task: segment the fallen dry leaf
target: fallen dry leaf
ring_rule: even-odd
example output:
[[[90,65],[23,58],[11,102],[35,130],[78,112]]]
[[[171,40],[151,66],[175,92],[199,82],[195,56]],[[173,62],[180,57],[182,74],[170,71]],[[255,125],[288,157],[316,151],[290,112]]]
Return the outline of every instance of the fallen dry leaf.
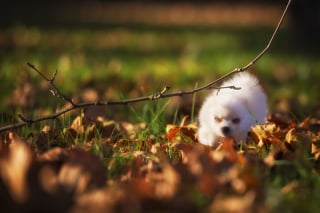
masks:
[[[27,198],[29,191],[29,187],[30,187],[27,183],[27,172],[29,169],[33,160],[33,156],[31,150],[26,143],[26,142],[21,139],[17,134],[13,132],[9,132],[9,145],[8,150],[0,150],[2,151],[6,151],[9,153],[1,153],[2,157],[4,155],[5,157],[0,158],[0,172],[1,178],[8,187],[8,189],[13,199],[18,203],[23,203]]]
[[[225,157],[229,160],[235,163],[237,163],[244,164],[246,161],[245,157],[241,154],[239,154],[235,148],[235,142],[233,139],[229,138],[225,138],[221,143],[221,144],[215,149],[221,153],[223,153],[224,157]]]
[[[233,196],[225,197],[221,196],[214,200],[209,209],[210,209],[211,212],[225,212],[242,213],[244,212],[249,213],[253,213],[257,211],[254,207],[255,193],[251,191],[250,191],[245,194],[240,196]]]
[[[83,115],[76,117],[71,126],[65,128],[62,134],[50,126],[44,126],[39,134],[32,134],[33,143],[28,143],[17,134],[13,133],[0,137],[0,181],[5,187],[0,194],[6,196],[6,200],[0,197],[0,201],[7,203],[6,211],[11,212],[17,204],[29,206],[29,212],[46,212],[57,208],[60,213],[68,209],[72,212],[137,212],[153,210],[167,212],[200,212],[205,211],[220,212],[257,212],[266,206],[266,191],[265,176],[271,171],[280,171],[285,174],[297,173],[296,168],[292,165],[291,160],[300,161],[313,169],[312,172],[318,172],[318,167],[309,160],[310,155],[318,160],[320,153],[318,121],[309,118],[300,123],[285,119],[280,121],[273,118],[277,122],[254,126],[248,142],[240,147],[230,138],[224,139],[216,148],[205,146],[197,142],[196,127],[190,124],[184,119],[180,126],[168,124],[166,134],[158,137],[151,135],[139,139],[139,131],[146,128],[146,124],[133,124],[126,122],[117,123],[102,116],[93,115],[84,124]],[[283,195],[297,193],[303,187],[299,184],[282,186]],[[84,140],[81,148],[75,146],[83,135]],[[278,166],[279,160],[288,161],[288,165]],[[69,144],[67,148],[53,146]],[[101,159],[92,154],[89,150],[98,154]],[[63,143],[62,138],[68,142]]]
[[[99,158],[92,154],[84,150],[79,148],[75,148],[68,151],[67,158],[61,168],[58,175],[58,180],[59,184],[60,184],[68,189],[68,191],[74,192],[78,194],[86,190],[99,187],[104,186],[106,181],[105,168]]]

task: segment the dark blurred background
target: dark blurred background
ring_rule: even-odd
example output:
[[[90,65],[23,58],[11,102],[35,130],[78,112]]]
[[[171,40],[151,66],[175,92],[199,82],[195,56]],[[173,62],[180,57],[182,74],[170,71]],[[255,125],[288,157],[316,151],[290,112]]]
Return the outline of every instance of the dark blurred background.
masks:
[[[58,0],[54,1],[50,0],[40,0],[24,1],[15,0],[11,1],[2,1],[0,9],[1,15],[0,24],[7,25],[20,23],[33,24],[70,24],[81,21],[85,21],[85,17],[80,16],[87,16],[88,22],[99,22],[99,19],[90,16],[95,13],[95,8],[98,13],[103,13],[102,8],[115,7],[115,14],[121,5],[128,7],[135,5],[139,5],[142,10],[141,13],[148,12],[143,10],[148,8],[151,5],[166,5],[170,10],[170,5],[181,5],[182,7],[186,4],[204,5],[211,4],[220,4],[237,5],[248,5],[252,4],[273,5],[277,5],[282,8],[286,4],[287,0],[199,0],[194,1],[174,0],[145,0],[143,1],[135,0]],[[293,0],[290,9],[291,26],[293,30],[296,41],[302,49],[306,48],[311,49],[317,52],[320,35],[320,0]],[[106,10],[104,22],[108,19],[108,10]],[[275,19],[271,14],[270,19]],[[130,14],[126,16],[130,18]]]

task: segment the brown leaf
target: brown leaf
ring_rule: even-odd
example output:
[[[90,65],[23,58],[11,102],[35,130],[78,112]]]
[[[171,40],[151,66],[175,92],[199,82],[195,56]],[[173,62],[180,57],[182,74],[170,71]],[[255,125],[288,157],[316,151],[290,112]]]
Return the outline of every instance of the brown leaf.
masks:
[[[95,90],[91,88],[88,88],[84,89],[81,93],[81,101],[86,102],[93,102],[98,100],[99,96],[98,92]]]
[[[74,143],[76,138],[77,138],[78,133],[76,129],[69,127],[65,128],[63,130],[64,137],[65,135],[64,139],[67,145],[68,144],[72,144]]]
[[[220,188],[220,183],[217,175],[212,175],[214,174],[206,172],[202,175],[201,175],[197,184],[197,189],[203,194],[209,197],[212,196],[217,193]]]
[[[91,107],[87,107],[84,111],[83,118],[83,124],[85,125],[90,124],[90,123],[99,121],[101,122],[105,121],[106,116],[105,107],[103,106],[89,106]]]
[[[277,126],[273,123],[268,123],[261,125],[257,125],[251,128],[252,130],[252,132],[258,140],[258,145],[259,147],[263,147],[266,144],[270,144],[268,143],[275,144],[279,144],[281,143],[284,136],[283,134]]]
[[[168,124],[166,127],[166,136],[168,139],[168,140],[172,142],[175,138],[178,141],[183,141],[187,140],[189,142],[197,142],[197,138],[196,134],[197,130],[197,126],[194,124],[188,124],[188,117],[190,116],[184,116],[179,126]]]
[[[68,151],[65,149],[58,147],[56,147],[49,150],[48,151],[38,155],[37,160],[40,162],[53,164],[57,164],[55,165],[60,168],[59,166],[63,163],[68,159]]]
[[[176,136],[177,138],[177,136],[180,131],[180,127],[179,127],[172,125],[167,125],[166,130],[167,134],[166,137],[167,137],[169,141],[172,141]]]
[[[273,124],[277,126],[281,129],[283,129],[292,128],[297,126],[296,122],[295,122],[286,114],[278,113],[274,113],[270,115],[268,119],[269,123]]]
[[[28,195],[28,191],[29,191],[26,178],[27,172],[33,160],[33,157],[30,149],[27,145],[25,141],[24,141],[17,135],[13,132],[9,132],[9,139],[10,143],[8,153],[5,153],[6,157],[0,159],[0,174],[1,178],[8,187],[9,190],[12,197],[16,202],[21,203],[25,201]]]
[[[10,106],[29,107],[30,107],[34,106],[35,102],[35,91],[32,85],[28,82],[24,82],[17,88],[15,90],[10,98],[10,99],[7,100],[7,104]]]
[[[255,200],[255,193],[252,191],[250,191],[245,194],[241,196],[229,196],[227,197],[223,196],[216,198],[212,204],[211,203],[210,210],[212,212],[227,212],[240,213],[247,212],[247,213],[251,212],[255,212],[253,208],[253,204]]]
[[[72,129],[79,134],[80,133],[84,133],[85,127],[84,129],[83,120],[83,115],[80,115],[76,117],[73,121],[70,127]]]
[[[58,189],[58,180],[56,172],[51,166],[47,165],[45,166],[44,166],[39,169],[39,173],[37,175],[39,179],[38,180],[40,183],[40,187],[46,192],[50,194],[54,194],[57,193]]]
[[[294,135],[295,131],[295,128],[291,128],[287,133],[285,137],[286,141],[290,144],[297,141],[297,138],[295,134]]]
[[[299,183],[295,180],[289,183],[283,187],[281,189],[281,193],[286,194],[287,194],[294,191],[295,190],[299,187]]]
[[[189,126],[185,126],[187,127],[181,127],[180,132],[185,136],[190,139],[191,139],[192,142],[197,142],[196,133],[196,129],[193,128]]]
[[[269,153],[263,160],[263,161],[266,165],[270,167],[274,166],[275,162],[275,157],[273,153]]]
[[[54,146],[58,145],[57,140],[59,133],[57,130],[52,129],[52,127],[47,125],[45,125],[40,133],[36,135],[34,141],[33,139],[32,145],[36,152],[40,152],[40,153],[48,150]]]
[[[180,127],[186,126],[187,125],[189,116],[187,115],[185,115],[182,119],[180,125]]]
[[[68,151],[68,157],[65,163],[63,164],[58,176],[58,180],[60,184],[61,184],[69,190],[67,191],[73,191],[77,193],[80,193],[88,189],[99,187],[105,185],[106,178],[105,173],[105,169],[102,163],[99,158],[92,154],[84,150],[79,148],[75,148]]]
[[[315,139],[312,143],[311,149],[311,153],[316,157],[314,158],[318,160],[320,157],[320,140],[318,137],[316,141]]]
[[[310,117],[308,117],[304,119],[299,125],[300,128],[303,128],[308,129],[310,126],[310,122],[311,124],[312,118]]]
[[[175,170],[170,164],[166,164],[162,166],[162,172],[160,173],[156,172],[150,173],[145,178],[146,182],[150,182],[154,196],[160,199],[168,199],[173,197],[177,191],[178,188],[181,180],[179,175]]]
[[[168,124],[166,128],[166,136],[168,139],[168,140],[172,142],[175,138],[178,141],[188,141],[197,142],[196,135],[196,127],[194,127],[193,125],[181,126],[177,126]]]
[[[126,135],[130,136],[130,139],[134,139],[137,135],[139,132],[140,131],[146,128],[146,123],[139,123],[135,124],[127,122],[121,122],[120,124],[120,128],[121,132],[124,132],[125,130]]]
[[[95,190],[90,191],[86,193],[81,194],[77,197],[75,201],[75,205],[71,208],[70,213],[86,213],[88,212],[93,213],[103,213],[107,212],[110,213],[125,212],[136,213],[141,212],[140,201],[137,195],[136,191],[132,191],[126,187],[120,186],[115,187],[109,187],[105,189]]]
[[[290,129],[287,133],[285,138],[286,140],[286,144],[285,142],[286,147],[285,147],[284,151],[295,152],[293,153],[297,156],[302,154],[303,155],[312,153],[312,141],[316,140],[317,136],[311,132],[309,131],[299,131],[299,129]]]
[[[103,125],[99,124],[97,129],[98,129],[103,139],[104,138],[109,138],[113,137],[114,139],[118,138],[121,131],[118,124],[114,121],[105,121],[101,124]]]
[[[226,158],[230,161],[236,163],[244,164],[246,161],[245,157],[237,152],[235,149],[235,143],[234,139],[230,138],[224,138],[220,145],[215,149],[220,152],[224,155],[225,159]]]

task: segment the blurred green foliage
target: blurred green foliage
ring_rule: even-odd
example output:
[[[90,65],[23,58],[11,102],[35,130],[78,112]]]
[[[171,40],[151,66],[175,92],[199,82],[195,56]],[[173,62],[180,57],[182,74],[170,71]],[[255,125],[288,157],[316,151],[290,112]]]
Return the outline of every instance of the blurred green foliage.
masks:
[[[82,25],[53,27],[16,25],[2,27],[0,37],[0,89],[1,111],[9,110],[8,100],[12,97],[13,91],[20,85],[29,81],[34,88],[36,100],[33,109],[40,107],[53,107],[50,105],[62,105],[56,99],[41,101],[42,98],[46,98],[50,96],[49,92],[41,91],[48,96],[38,96],[42,79],[27,66],[26,62],[32,63],[48,76],[52,75],[57,68],[58,72],[56,83],[63,92],[73,97],[78,97],[87,87],[96,90],[100,99],[111,99],[130,98],[151,94],[160,90],[166,85],[170,85],[173,91],[187,89],[193,89],[196,84],[203,85],[230,71],[234,68],[246,65],[263,49],[271,35],[273,29],[259,28],[237,28],[179,27],[132,26],[120,25],[90,26]],[[295,43],[295,35],[288,30],[281,30],[275,39],[269,51],[254,67],[254,71],[260,78],[268,94],[271,111],[282,110],[291,112],[298,116],[315,115],[320,96],[318,92],[320,88],[318,83],[320,62],[318,55],[299,51],[299,45]],[[202,99],[206,92],[198,96],[197,102],[201,103]]]

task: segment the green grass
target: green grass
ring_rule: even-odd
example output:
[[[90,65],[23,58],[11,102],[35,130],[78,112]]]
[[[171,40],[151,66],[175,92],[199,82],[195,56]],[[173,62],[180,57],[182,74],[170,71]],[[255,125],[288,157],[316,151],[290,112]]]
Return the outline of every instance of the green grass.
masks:
[[[63,92],[71,96],[79,96],[85,88],[92,88],[98,91],[101,99],[114,99],[134,97],[152,94],[167,85],[171,86],[173,90],[192,89],[196,83],[200,86],[211,81],[237,67],[246,65],[250,61],[263,49],[273,30],[257,28],[249,29],[243,29],[182,27],[174,28],[167,27],[127,26],[120,26],[90,27],[81,25],[73,27],[48,27],[19,25],[3,27],[0,37],[1,45],[5,47],[0,51],[0,76],[2,80],[0,99],[2,103],[11,97],[13,90],[23,83],[30,82],[39,94],[41,78],[25,65],[27,61],[32,63],[48,76],[52,76],[54,70],[58,70],[56,83]],[[309,55],[296,49],[293,35],[288,31],[282,29],[276,37],[269,51],[254,67],[255,72],[260,76],[268,94],[271,111],[279,108],[280,102],[290,103],[285,109],[301,116],[309,115],[317,105],[319,86],[317,82],[320,64],[316,55]],[[58,106],[56,98],[50,97],[46,101],[36,98],[34,108]],[[200,103],[205,93],[200,93],[196,103]],[[0,109],[5,111],[9,109],[6,104],[2,104]],[[122,110],[126,118],[129,111]],[[46,90],[41,92],[46,95]]]

